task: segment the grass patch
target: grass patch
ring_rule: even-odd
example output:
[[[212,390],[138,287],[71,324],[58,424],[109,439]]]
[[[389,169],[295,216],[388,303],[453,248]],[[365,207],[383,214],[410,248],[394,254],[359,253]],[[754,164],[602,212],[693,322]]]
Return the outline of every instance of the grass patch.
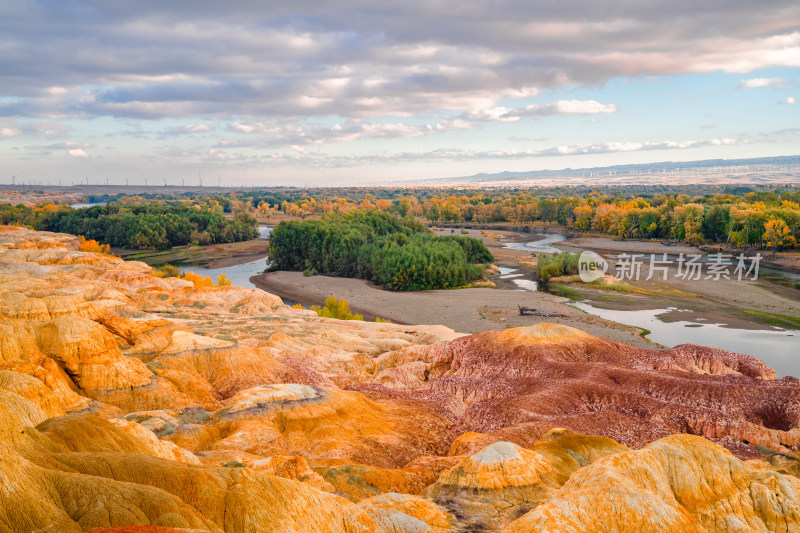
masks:
[[[764,455],[771,455],[777,453],[776,451],[759,445],[752,445],[752,449],[753,448],[760,453]]]
[[[584,299],[576,290],[567,287],[562,285],[554,284],[547,284],[547,291],[552,294],[563,297],[567,298],[574,301],[580,301]]]
[[[770,313],[759,311],[740,309],[734,309],[735,311],[757,317],[759,322],[769,325],[780,327],[786,329],[790,329],[795,330],[800,329],[800,318],[791,316]]]
[[[145,364],[146,366],[151,372],[155,373],[154,370],[161,369],[165,368],[164,367],[163,363],[159,361],[151,361],[146,363]]]

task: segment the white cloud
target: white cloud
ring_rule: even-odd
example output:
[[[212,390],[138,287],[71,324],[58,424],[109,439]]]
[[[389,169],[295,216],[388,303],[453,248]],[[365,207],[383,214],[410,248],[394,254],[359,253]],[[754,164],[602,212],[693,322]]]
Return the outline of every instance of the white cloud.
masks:
[[[792,105],[796,104],[796,100],[795,97],[790,96],[785,99],[785,100],[778,102],[781,105]]]
[[[560,157],[586,155],[596,155],[646,151],[683,150],[712,146],[748,144],[749,139],[713,138],[715,139],[678,141],[668,140],[654,142],[638,141],[618,141],[587,144],[560,145],[541,148],[494,150],[476,150],[456,148],[445,148],[427,151],[383,153],[374,155],[361,155],[335,156],[315,151],[309,151],[300,146],[296,147],[297,153],[292,155],[274,153],[269,156],[270,161],[296,165],[311,165],[318,168],[332,168],[382,164],[402,164],[408,162],[460,161],[469,160],[519,160],[549,157]]]
[[[741,80],[739,87],[745,89],[750,89],[768,87],[784,87],[788,86],[788,81],[781,78],[753,78]]]
[[[257,120],[279,115],[361,117],[409,116],[446,110],[467,113],[507,106],[506,98],[526,98],[543,88],[597,85],[619,76],[650,76],[719,71],[748,72],[769,67],[800,67],[800,7],[796,3],[768,0],[757,5],[701,6],[689,1],[622,2],[607,9],[587,0],[543,6],[535,2],[504,2],[501,9],[485,2],[455,9],[452,2],[392,2],[390,7],[375,9],[361,2],[321,0],[286,4],[249,3],[245,9],[249,23],[244,25],[222,4],[207,4],[188,13],[164,2],[96,9],[104,24],[91,24],[77,15],[82,9],[21,7],[5,20],[11,49],[4,59],[4,71],[15,73],[0,80],[0,94],[50,96],[19,96],[21,102],[6,105],[5,116],[104,116],[157,118],[214,116]],[[743,86],[757,85],[759,78],[743,81]]]
[[[555,103],[555,108],[557,113],[562,114],[597,114],[614,113],[618,112],[616,103],[606,104],[602,104],[594,100],[562,100]]]
[[[13,137],[20,135],[20,130],[13,128],[4,127],[0,129],[0,137],[4,138],[8,138]]]
[[[603,104],[594,100],[576,100],[560,100],[554,103],[531,105],[509,111],[503,116],[507,118],[530,116],[569,115],[581,115],[604,114],[617,113],[619,110],[615,103]]]
[[[78,148],[74,149],[69,149],[67,152],[68,155],[72,157],[81,158],[89,158],[89,155],[85,150]]]
[[[207,133],[212,131],[215,129],[212,125],[204,123],[200,123],[196,124],[191,124],[175,128],[169,131],[173,133],[193,134],[196,133]]]
[[[229,131],[245,134],[247,138],[235,140],[222,140],[219,145],[226,147],[237,146],[244,147],[289,146],[296,150],[304,146],[354,142],[363,138],[411,138],[453,131],[478,129],[474,124],[461,118],[449,118],[430,123],[418,124],[403,122],[374,122],[355,120],[329,125],[315,123],[301,125],[293,121],[278,121],[243,123],[239,122],[228,123]]]

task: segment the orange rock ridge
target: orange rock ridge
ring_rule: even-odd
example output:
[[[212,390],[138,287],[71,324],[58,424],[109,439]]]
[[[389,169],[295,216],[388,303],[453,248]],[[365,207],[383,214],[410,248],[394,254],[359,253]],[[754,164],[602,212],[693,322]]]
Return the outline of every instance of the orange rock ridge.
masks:
[[[80,251],[75,237],[0,226],[0,532],[47,531],[169,532],[176,531],[245,532],[646,531],[800,531],[800,484],[797,451],[800,437],[800,381],[780,378],[756,358],[691,345],[660,351],[628,347],[563,326],[545,325],[465,336],[442,327],[330,320],[282,305],[279,298],[257,290],[234,287],[196,288],[182,279],[153,277],[147,265]],[[753,443],[781,452],[762,461]]]

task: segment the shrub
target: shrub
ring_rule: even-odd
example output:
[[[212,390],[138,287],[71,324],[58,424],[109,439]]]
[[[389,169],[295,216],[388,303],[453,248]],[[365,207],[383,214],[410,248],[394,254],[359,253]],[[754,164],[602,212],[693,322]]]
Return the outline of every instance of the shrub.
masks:
[[[354,314],[350,312],[349,305],[347,301],[343,299],[338,299],[332,296],[326,299],[324,307],[312,306],[311,309],[317,312],[318,316],[343,320],[362,320],[364,319],[362,315]]]
[[[211,278],[207,276],[198,275],[193,272],[189,271],[181,275],[180,278],[189,281],[193,283],[195,288],[208,287],[213,286],[213,282]]]
[[[164,264],[154,269],[152,275],[162,278],[175,277],[180,277],[180,273],[179,269],[175,266],[170,264]]]
[[[574,275],[578,274],[578,254],[564,253],[559,254],[541,254],[538,259],[537,269],[537,273],[540,280],[546,283],[551,278],[569,275]]]
[[[107,255],[110,253],[110,244],[99,244],[96,240],[92,239],[88,240],[82,235],[80,235],[80,250],[85,252],[89,252]]]
[[[231,281],[224,273],[219,275],[217,279],[216,285],[219,286],[229,286],[231,285]]]

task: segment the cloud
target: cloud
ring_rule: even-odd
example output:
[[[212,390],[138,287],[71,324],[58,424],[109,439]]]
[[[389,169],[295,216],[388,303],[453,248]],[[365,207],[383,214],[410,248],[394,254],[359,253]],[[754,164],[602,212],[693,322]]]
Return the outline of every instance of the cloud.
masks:
[[[215,150],[208,156],[219,161],[227,160],[249,165],[277,164],[324,169],[347,167],[382,165],[397,165],[414,162],[425,162],[497,160],[520,160],[550,157],[561,157],[587,155],[618,154],[632,152],[683,150],[714,146],[726,146],[750,143],[749,139],[713,138],[702,140],[689,140],[681,141],[667,140],[654,142],[638,141],[609,142],[585,144],[562,145],[539,148],[495,150],[475,150],[459,148],[444,148],[425,151],[390,152],[377,154],[357,155],[331,155],[323,152],[299,150],[294,153],[273,152],[267,155],[246,156],[240,155],[232,156],[224,152]]]
[[[191,124],[170,129],[169,132],[175,134],[189,134],[206,133],[210,132],[214,130],[214,126],[204,123],[199,123],[197,124]]]
[[[485,2],[384,0],[376,4],[352,0],[297,0],[290,2],[237,1],[235,10],[223,3],[195,2],[189,10],[184,3],[144,0],[133,3],[62,0],[58,2],[4,2],[0,8],[3,74],[0,78],[0,132],[3,146],[27,156],[70,153],[79,158],[114,153],[119,165],[139,160],[149,165],[260,165],[283,161],[327,167],[384,161],[403,162],[405,157],[442,162],[448,157],[499,159],[717,146],[710,141],[600,143],[625,119],[631,138],[649,139],[658,113],[658,89],[649,110],[638,86],[664,76],[724,72],[743,88],[797,86],[796,76],[784,73],[800,66],[800,4],[787,0],[748,2],[673,0],[595,2],[588,0],[550,3],[503,0]],[[675,121],[695,130],[663,129],[664,135],[711,136],[691,119],[704,94],[700,86],[695,103],[677,102]],[[573,138],[562,145],[525,152],[506,152],[509,138],[532,137],[536,142],[510,145],[521,149],[543,146],[542,134],[554,139]],[[740,133],[735,124],[714,131],[719,143]],[[92,146],[57,142],[80,136],[92,140]],[[626,91],[611,83],[607,81],[631,79]],[[767,132],[772,117],[751,125]],[[637,110],[609,121],[600,116]],[[704,78],[686,76],[687,84],[703,84]],[[480,147],[474,154],[449,147]],[[602,123],[589,126],[574,122],[598,120]]]
[[[551,104],[533,105],[526,106],[522,108],[509,111],[506,116],[524,117],[529,116],[570,115],[581,115],[602,114],[617,113],[618,109],[616,103],[606,104],[602,104],[594,100],[561,100]]]
[[[753,78],[741,80],[739,87],[743,89],[749,89],[769,87],[785,88],[789,86],[789,82],[787,80],[780,78]]]
[[[89,143],[81,143],[70,141],[41,145],[33,145],[25,146],[24,150],[31,154],[42,156],[47,156],[57,151],[65,151],[70,156],[78,158],[88,158],[90,154],[85,150],[91,147]]]
[[[796,104],[796,100],[794,97],[790,96],[786,98],[786,99],[779,102],[778,101],[779,105],[792,105]]]
[[[490,121],[515,122],[524,117],[539,116],[568,115],[585,115],[615,113],[619,111],[616,103],[603,104],[593,100],[560,100],[555,103],[530,105],[518,108],[512,108],[500,106],[496,107],[472,110],[463,115],[464,119],[476,121]]]
[[[329,125],[314,123],[300,125],[293,121],[282,121],[276,120],[250,123],[234,122],[228,124],[229,131],[245,135],[244,138],[223,140],[219,146],[226,147],[236,146],[241,147],[271,147],[290,146],[295,147],[352,142],[361,139],[395,139],[412,138],[451,131],[470,130],[478,127],[463,118],[447,118],[432,123],[416,124],[401,122],[375,122],[355,120]]]
[[[65,0],[56,4],[24,3],[5,8],[0,27],[6,39],[0,93],[19,100],[0,103],[0,112],[17,116],[124,117],[155,119],[170,117],[216,117],[226,120],[280,116],[336,116],[348,118],[401,117],[446,110],[461,112],[511,107],[506,100],[531,97],[538,89],[602,84],[613,77],[666,75],[718,71],[746,73],[766,67],[800,67],[800,6],[795,2],[774,0],[753,4],[712,0],[700,6],[688,0],[647,2],[622,1],[610,7],[586,0],[544,6],[535,2],[476,3],[466,7],[452,0],[435,3],[388,1],[379,9],[359,1],[305,0],[282,4],[247,1],[236,10],[215,2],[193,7],[190,12],[172,3],[147,0],[128,5],[87,4],[80,0]]]

